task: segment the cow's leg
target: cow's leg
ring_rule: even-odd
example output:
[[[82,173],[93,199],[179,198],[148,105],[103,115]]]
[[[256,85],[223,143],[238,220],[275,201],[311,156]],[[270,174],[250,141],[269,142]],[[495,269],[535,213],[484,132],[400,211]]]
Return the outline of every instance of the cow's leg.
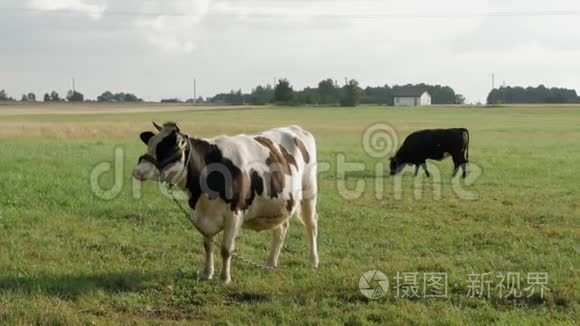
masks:
[[[319,261],[317,247],[317,223],[318,215],[316,209],[316,204],[317,202],[316,195],[312,196],[306,197],[301,202],[301,212],[300,212],[302,219],[304,222],[308,239],[310,248],[311,263],[314,268],[318,268]]]
[[[273,235],[271,252],[267,262],[267,266],[274,267],[274,268],[278,266],[278,260],[287,232],[290,222],[286,221],[280,225],[280,226],[273,230]]]
[[[452,177],[455,177],[456,176],[459,169],[459,167],[456,163],[454,166],[454,168],[453,172]]]
[[[467,172],[467,165],[468,161],[466,157],[466,153],[464,152],[462,152],[461,155],[461,159],[462,165],[461,163],[462,173],[462,178],[466,178]]]
[[[214,266],[213,243],[213,237],[204,236],[203,243],[205,251],[205,264],[203,272],[201,276],[201,279],[206,280],[211,280],[213,276],[214,270]]]
[[[459,153],[455,155],[453,155],[454,169],[452,177],[455,177],[457,174],[460,167],[463,169],[464,169],[463,177],[465,177],[465,168],[464,164],[465,164],[464,154],[463,153]]]
[[[414,177],[417,177],[419,172],[420,166],[419,164],[416,164],[415,167]]]
[[[221,279],[225,285],[231,283],[231,261],[233,252],[235,249],[235,240],[238,234],[241,225],[242,217],[238,214],[231,213],[226,216],[224,226],[224,232],[222,246],[221,250],[222,262],[223,262],[222,266]]]
[[[430,177],[430,174],[427,167],[426,162],[423,162],[421,165],[427,177]]]

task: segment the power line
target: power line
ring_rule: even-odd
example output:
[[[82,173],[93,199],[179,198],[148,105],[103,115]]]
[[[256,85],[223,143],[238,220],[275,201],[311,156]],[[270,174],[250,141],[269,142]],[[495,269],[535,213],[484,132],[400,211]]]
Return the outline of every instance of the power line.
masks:
[[[193,104],[196,105],[197,103],[197,78],[194,78],[193,81]]]
[[[302,16],[299,18],[335,19],[340,18],[347,18],[361,20],[402,19],[457,19],[474,18],[497,17],[497,18],[532,17],[563,16],[580,16],[580,10],[542,10],[540,11],[512,11],[479,13],[469,12],[450,14],[425,14],[403,13],[383,13],[369,14],[345,13],[323,14],[314,14]],[[69,15],[80,14],[99,16],[101,15],[118,16],[149,16],[156,17],[160,16],[173,17],[190,17],[195,16],[191,14],[171,12],[151,11],[128,11],[110,10],[88,11],[69,9],[58,9],[52,10],[28,8],[0,8],[0,13],[9,12],[22,12]],[[281,15],[271,14],[255,14],[249,18],[250,20],[271,19],[281,18]],[[237,16],[237,13],[229,13],[219,12],[215,15],[227,17]],[[283,16],[285,17],[300,16],[297,14],[293,15]]]

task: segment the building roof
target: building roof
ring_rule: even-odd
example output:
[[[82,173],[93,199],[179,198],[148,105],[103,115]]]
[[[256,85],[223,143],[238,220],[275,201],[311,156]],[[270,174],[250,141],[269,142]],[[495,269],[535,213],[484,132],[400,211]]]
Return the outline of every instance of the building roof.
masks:
[[[393,96],[396,97],[420,97],[427,91],[423,89],[416,87],[411,87],[408,86],[404,87],[398,88],[393,91]]]

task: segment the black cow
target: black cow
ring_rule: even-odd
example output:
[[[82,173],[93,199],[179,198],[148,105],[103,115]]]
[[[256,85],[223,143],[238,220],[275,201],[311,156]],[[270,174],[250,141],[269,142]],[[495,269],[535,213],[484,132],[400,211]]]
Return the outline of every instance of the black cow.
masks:
[[[423,130],[412,133],[405,140],[403,144],[394,157],[391,157],[390,162],[391,175],[395,175],[403,170],[406,165],[415,165],[415,176],[417,176],[420,165],[424,170],[428,178],[430,175],[427,169],[426,160],[429,159],[440,161],[449,156],[453,157],[454,165],[453,178],[457,173],[460,166],[463,171],[462,177],[466,178],[466,168],[469,158],[469,142],[470,138],[468,130],[463,128],[456,128],[454,129],[443,129]]]

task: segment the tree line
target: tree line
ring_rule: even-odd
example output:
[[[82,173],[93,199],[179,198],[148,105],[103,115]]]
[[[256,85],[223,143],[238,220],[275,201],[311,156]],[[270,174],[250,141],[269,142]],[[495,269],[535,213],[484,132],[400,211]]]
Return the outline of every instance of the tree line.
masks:
[[[450,86],[419,84],[396,85],[392,87],[388,85],[362,88],[357,80],[347,81],[342,87],[334,80],[329,78],[319,82],[317,87],[307,87],[301,90],[295,90],[287,79],[280,79],[274,87],[270,85],[258,86],[245,94],[240,90],[225,93],[221,93],[207,99],[207,103],[236,105],[243,104],[259,105],[272,104],[295,105],[330,105],[355,106],[362,104],[394,105],[394,97],[397,92],[405,88],[412,88],[429,92],[432,97],[432,104],[463,104],[466,100],[461,94],[457,94]]]
[[[394,95],[402,89],[411,87],[429,92],[432,97],[432,104],[463,104],[465,100],[463,96],[457,93],[449,86],[421,84],[413,85],[403,85],[370,87],[362,88],[357,80],[347,80],[344,85],[339,85],[337,81],[329,78],[319,82],[316,87],[307,87],[301,90],[295,90],[288,79],[279,79],[275,86],[269,85],[255,87],[248,93],[244,93],[240,90],[221,93],[206,99],[200,97],[196,100],[190,99],[183,101],[177,98],[162,99],[160,103],[201,103],[235,105],[241,105],[245,104],[256,105],[278,104],[283,105],[304,105],[355,106],[362,104],[394,105]],[[114,93],[106,91],[96,98],[95,102],[110,103],[143,102],[143,100],[131,93]],[[75,102],[93,101],[85,99],[84,95],[77,91],[70,90],[64,99],[55,91],[44,94],[43,102],[60,102],[64,101]],[[22,94],[21,101],[26,102],[37,102],[35,93]],[[7,96],[3,89],[0,93],[0,101],[16,100]]]
[[[80,92],[75,90],[69,90],[63,99],[58,92],[52,91],[49,93],[45,93],[41,100],[44,102],[90,102],[113,103],[120,103],[143,102],[142,99],[131,93],[113,93],[107,90],[97,97],[95,101],[85,99],[85,95]],[[33,92],[22,95],[20,101],[23,102],[36,102],[40,101]],[[7,95],[6,91],[3,88],[0,92],[0,101],[16,101],[16,99]]]
[[[279,79],[275,86],[269,85],[255,87],[248,93],[244,93],[240,90],[221,93],[206,99],[200,96],[197,100],[190,99],[183,101],[177,98],[162,99],[160,103],[202,103],[236,105],[248,104],[253,105],[279,104],[284,105],[304,105],[355,106],[362,104],[394,105],[394,97],[397,93],[406,88],[413,88],[422,92],[427,91],[431,95],[433,104],[465,104],[465,99],[461,94],[457,94],[451,86],[432,85],[426,84],[388,85],[362,88],[357,80],[348,80],[344,85],[340,85],[334,80],[329,78],[319,82],[316,87],[307,87],[301,90],[296,90],[287,79]],[[580,99],[575,90],[563,88],[549,88],[541,85],[537,87],[502,87],[491,90],[487,98],[487,104],[573,103],[580,103]],[[20,101],[25,102],[64,102],[137,103],[144,100],[131,93],[105,91],[94,100],[87,100],[81,92],[74,90],[69,90],[63,99],[56,90],[46,94],[39,100],[33,92],[22,94]],[[0,101],[17,101],[10,96],[2,89],[0,93]]]
[[[493,89],[489,94],[487,98],[487,104],[519,104],[548,103],[553,104],[580,103],[580,99],[575,90],[562,88],[548,88],[543,85],[536,87],[529,87],[525,88],[521,87],[512,87],[510,86]]]

